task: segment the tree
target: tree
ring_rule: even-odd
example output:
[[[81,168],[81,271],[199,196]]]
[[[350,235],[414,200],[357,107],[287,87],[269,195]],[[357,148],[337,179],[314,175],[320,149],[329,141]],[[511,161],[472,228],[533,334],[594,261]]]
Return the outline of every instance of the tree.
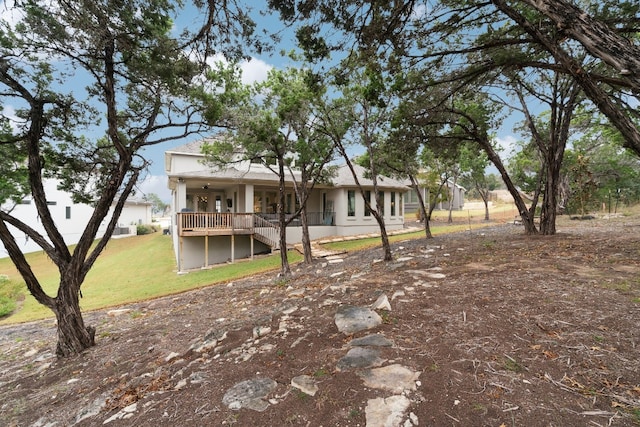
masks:
[[[489,202],[490,192],[499,187],[499,181],[495,175],[491,174],[486,174],[486,170],[489,165],[489,160],[485,153],[481,151],[477,145],[473,144],[466,144],[461,148],[460,157],[460,164],[462,171],[461,184],[469,189],[474,189],[483,202],[485,207],[485,221],[490,221],[489,208]]]
[[[634,104],[626,101],[628,89],[636,100],[640,85],[640,49],[637,45],[638,24],[636,19],[640,6],[631,2],[607,2],[586,3],[590,10],[584,10],[577,6],[564,0],[519,0],[519,3],[528,5],[551,20],[553,25],[548,25],[541,29],[534,16],[507,4],[506,0],[491,0],[495,5],[521,27],[538,43],[551,53],[567,74],[571,75],[582,88],[584,92],[598,108],[620,132],[624,137],[625,146],[640,156],[640,129],[634,121],[638,116]],[[564,37],[569,37],[579,42],[589,53],[609,66],[608,73],[597,75],[587,72],[573,55],[574,49],[565,48]],[[549,37],[549,32],[562,32],[562,38]]]
[[[148,164],[139,152],[145,147],[211,129],[211,125],[223,123],[222,91],[207,92],[202,84],[204,63],[191,58],[205,59],[214,52],[212,45],[227,42],[233,46],[238,38],[252,34],[249,20],[229,21],[224,16],[246,16],[233,1],[224,5],[195,3],[203,9],[205,25],[194,33],[186,31],[179,37],[173,37],[173,19],[180,11],[172,4],[156,0],[96,2],[86,0],[52,2],[35,0],[14,4],[22,19],[14,27],[7,21],[0,22],[0,82],[4,101],[15,102],[18,119],[13,121],[16,129],[11,135],[3,134],[0,143],[4,150],[11,147],[26,159],[30,192],[45,231],[42,235],[8,211],[0,210],[0,238],[30,291],[37,301],[51,309],[56,316],[58,337],[56,353],[59,357],[69,356],[94,345],[95,327],[85,325],[79,304],[82,283],[111,236],[127,198],[132,192],[139,176]],[[62,189],[72,193],[75,200],[92,204],[94,210],[73,252],[68,248],[49,211],[43,185],[44,177],[57,178]],[[9,226],[15,227],[36,242],[58,268],[60,275],[57,293],[52,297],[44,291],[38,278],[16,243]],[[26,164],[17,162],[9,174],[18,182]],[[104,235],[94,242],[103,219],[108,222]],[[85,88],[77,86],[80,81],[87,81]],[[106,218],[113,204],[113,215]]]
[[[284,17],[302,16],[307,19],[303,27],[305,34],[313,34],[313,30],[330,23],[345,36],[332,44],[321,36],[307,37],[302,40],[310,53],[321,53],[333,47],[342,48],[351,44],[373,56],[392,48],[396,62],[385,64],[389,68],[420,68],[427,77],[425,85],[448,85],[451,98],[460,90],[487,90],[493,87],[496,76],[503,75],[509,77],[513,74],[554,72],[559,80],[571,80],[571,85],[580,89],[624,136],[624,145],[640,155],[640,129],[637,125],[638,77],[638,3],[607,0],[600,2],[582,1],[579,7],[569,1],[533,0],[492,0],[488,2],[473,0],[449,0],[429,4],[429,12],[425,13],[423,5],[416,1],[400,2],[375,2],[364,5],[354,1],[344,1],[317,9],[303,7],[306,2],[299,1],[298,16],[289,9],[282,12]],[[550,188],[544,189],[542,233],[554,233],[554,196],[551,190],[556,184],[555,178],[561,161],[548,166],[544,184]],[[559,155],[559,151],[551,150],[544,154]],[[537,232],[532,226],[527,232]]]
[[[300,215],[303,234],[302,239],[306,263],[312,262],[306,205],[308,198],[316,182],[326,179],[329,170],[326,166],[333,156],[333,143],[322,133],[317,131],[314,122],[314,111],[324,89],[309,71],[302,69],[271,70],[266,81],[257,83],[251,88],[248,94],[232,113],[235,117],[235,133],[232,141],[218,142],[202,148],[209,163],[223,167],[233,162],[258,161],[279,177],[278,204],[277,208],[281,259],[281,275],[291,276],[286,249],[286,226],[294,219]],[[286,176],[291,177],[300,207],[294,214],[287,217],[285,210]],[[231,157],[232,152],[239,154]]]
[[[384,206],[378,186],[378,179],[381,174],[380,155],[381,147],[385,144],[390,130],[392,102],[393,94],[389,87],[392,83],[389,78],[376,64],[365,57],[354,55],[343,62],[342,67],[338,72],[337,87],[342,93],[342,101],[339,105],[346,107],[343,111],[343,115],[351,125],[349,132],[352,143],[359,144],[365,147],[367,163],[366,168],[372,181],[375,206],[372,206],[371,201],[360,182],[352,160],[347,151],[347,145],[344,138],[334,139],[338,151],[342,156],[348,167],[360,192],[366,208],[377,221],[380,231],[384,261],[392,260],[391,250],[384,219],[384,212],[379,209]]]
[[[152,212],[155,214],[164,214],[170,206],[169,204],[162,201],[159,196],[155,193],[150,193],[145,196],[145,200],[152,204]]]

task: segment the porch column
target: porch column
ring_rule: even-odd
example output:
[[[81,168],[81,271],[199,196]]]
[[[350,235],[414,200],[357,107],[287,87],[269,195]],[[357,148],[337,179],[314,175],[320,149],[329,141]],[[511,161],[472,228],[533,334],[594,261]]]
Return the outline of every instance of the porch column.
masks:
[[[180,212],[187,207],[186,203],[187,190],[186,186],[186,182],[182,182],[180,178],[177,183],[174,198],[174,209],[176,213]]]
[[[253,213],[254,211],[254,186],[251,184],[246,184],[245,186],[244,197],[244,212],[249,213]]]

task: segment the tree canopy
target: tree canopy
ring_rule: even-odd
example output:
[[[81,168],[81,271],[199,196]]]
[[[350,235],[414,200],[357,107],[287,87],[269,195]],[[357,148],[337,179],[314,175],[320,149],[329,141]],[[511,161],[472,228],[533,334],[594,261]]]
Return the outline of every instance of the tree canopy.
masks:
[[[197,2],[204,15],[203,26],[174,35],[174,19],[181,12],[180,5],[161,0],[53,2],[35,0],[27,2],[16,2],[12,10],[19,18],[16,23],[4,19],[0,24],[0,83],[3,107],[12,104],[16,112],[15,118],[3,113],[0,147],[5,156],[0,166],[11,178],[3,188],[2,198],[19,199],[26,189],[25,177],[45,233],[41,234],[5,209],[0,211],[0,238],[35,299],[51,309],[57,317],[58,337],[57,355],[68,356],[94,344],[94,327],[85,327],[79,307],[80,289],[85,277],[111,236],[125,202],[148,163],[141,153],[143,147],[206,131],[214,125],[224,125],[222,103],[225,91],[205,86],[202,76],[207,69],[206,59],[226,43],[232,46],[228,52],[233,55],[235,42],[252,35],[253,28],[245,12],[233,1],[221,5]],[[45,178],[56,178],[61,189],[71,192],[77,201],[91,204],[95,208],[73,252],[69,249],[50,212],[43,184]],[[36,275],[16,244],[12,229],[18,229],[38,244],[59,269],[60,281],[56,297],[45,293]],[[103,236],[98,236],[98,229],[105,218],[108,224]]]

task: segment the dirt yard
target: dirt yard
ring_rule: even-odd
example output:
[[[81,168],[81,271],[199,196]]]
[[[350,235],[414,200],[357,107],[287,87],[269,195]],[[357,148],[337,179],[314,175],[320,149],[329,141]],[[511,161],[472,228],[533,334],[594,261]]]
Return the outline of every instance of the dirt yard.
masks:
[[[220,425],[267,426],[640,426],[640,216],[574,221],[561,216],[556,236],[524,236],[521,227],[508,223],[477,230],[393,244],[394,262],[381,262],[381,249],[356,252],[318,261],[315,265],[294,267],[295,278],[286,282],[271,274],[109,310],[86,313],[87,323],[97,326],[97,346],[72,359],[55,360],[55,326],[49,321],[0,328],[0,424],[4,426],[216,426]],[[355,333],[339,332],[335,314],[344,306],[370,308],[386,296],[389,305],[377,309],[381,324]],[[368,349],[376,360],[352,368],[344,359],[359,338],[374,334],[392,344]],[[391,366],[402,367],[412,378],[400,388],[384,384],[373,385],[367,380],[375,370]],[[254,379],[271,387],[248,408],[244,399],[228,397]],[[311,385],[300,389],[300,377]]]

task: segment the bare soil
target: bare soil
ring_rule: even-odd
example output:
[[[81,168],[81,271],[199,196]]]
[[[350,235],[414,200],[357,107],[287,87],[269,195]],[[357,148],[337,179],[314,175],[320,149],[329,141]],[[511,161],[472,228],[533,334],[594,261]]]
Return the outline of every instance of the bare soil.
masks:
[[[394,262],[379,262],[380,248],[346,254],[343,262],[319,261],[312,266],[294,266],[294,278],[286,282],[270,274],[110,310],[86,313],[87,323],[97,326],[97,345],[77,357],[59,361],[54,357],[55,327],[51,320],[0,328],[0,426],[131,426],[219,426],[365,426],[368,401],[393,393],[365,386],[357,370],[337,371],[336,362],[345,355],[349,340],[372,333],[382,334],[395,344],[380,351],[387,364],[398,363],[420,373],[416,388],[403,393],[411,402],[403,419],[392,426],[640,426],[640,217],[626,217],[574,221],[561,216],[556,236],[525,236],[522,227],[505,222],[482,229],[393,244]],[[388,296],[392,310],[378,310],[384,321],[378,328],[348,336],[338,331],[333,319],[339,305],[370,306],[382,293]],[[221,400],[234,384],[253,378],[272,378],[277,384],[264,411],[228,408]],[[312,396],[291,387],[291,378],[306,374],[317,382],[318,391]],[[194,349],[218,337],[217,345],[198,351]],[[424,271],[441,273],[441,278],[424,278]]]

